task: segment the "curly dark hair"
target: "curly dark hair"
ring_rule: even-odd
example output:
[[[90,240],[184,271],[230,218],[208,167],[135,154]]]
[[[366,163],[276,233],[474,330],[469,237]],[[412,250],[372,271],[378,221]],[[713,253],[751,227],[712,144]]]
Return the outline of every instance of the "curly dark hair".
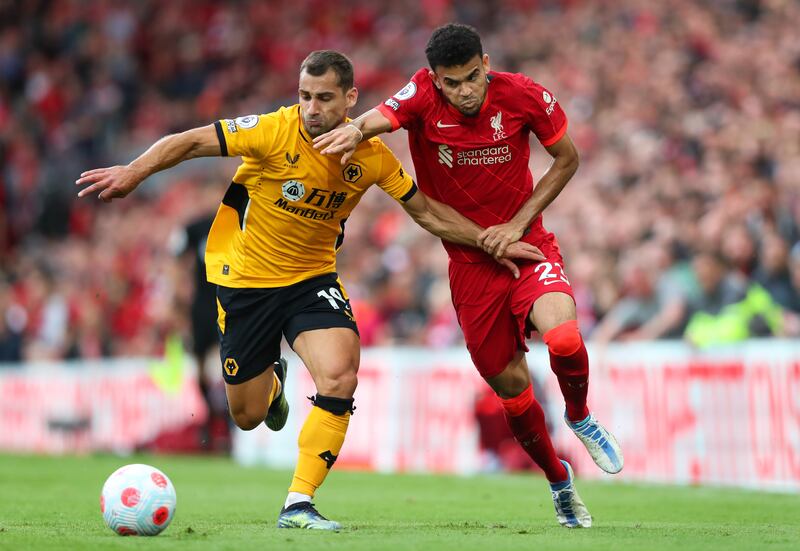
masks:
[[[354,73],[352,63],[348,57],[339,52],[331,50],[321,50],[311,52],[302,62],[300,67],[301,73],[304,69],[309,75],[318,76],[324,75],[330,68],[336,73],[338,80],[338,85],[343,91],[347,92],[354,84]]]
[[[430,66],[434,71],[438,66],[449,67],[465,64],[476,55],[483,56],[483,51],[480,37],[476,29],[468,25],[456,23],[449,23],[434,30],[427,44],[425,52]]]

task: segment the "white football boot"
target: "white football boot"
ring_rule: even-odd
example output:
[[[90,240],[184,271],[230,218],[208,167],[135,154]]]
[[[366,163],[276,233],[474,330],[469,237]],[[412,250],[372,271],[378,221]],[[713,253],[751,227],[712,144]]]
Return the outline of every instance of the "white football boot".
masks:
[[[598,467],[609,474],[615,474],[621,471],[624,464],[624,460],[621,449],[614,436],[602,426],[592,413],[583,420],[577,423],[572,423],[565,414],[564,419],[569,427],[582,442]]]
[[[567,481],[550,485],[558,522],[563,526],[569,528],[590,528],[592,524],[592,518],[583,502],[578,494],[574,484],[574,474],[570,464],[563,460],[560,460],[567,470],[568,476]]]

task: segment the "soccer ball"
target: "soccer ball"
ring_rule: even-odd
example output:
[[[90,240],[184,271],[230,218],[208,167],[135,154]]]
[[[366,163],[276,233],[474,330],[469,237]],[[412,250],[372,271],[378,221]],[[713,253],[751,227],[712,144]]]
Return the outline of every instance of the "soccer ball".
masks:
[[[140,535],[153,536],[159,534],[170,524],[176,510],[176,495],[174,487],[165,474],[152,466],[141,464],[130,464],[120,468],[110,475],[104,484],[100,498],[100,508],[107,526],[120,535]]]

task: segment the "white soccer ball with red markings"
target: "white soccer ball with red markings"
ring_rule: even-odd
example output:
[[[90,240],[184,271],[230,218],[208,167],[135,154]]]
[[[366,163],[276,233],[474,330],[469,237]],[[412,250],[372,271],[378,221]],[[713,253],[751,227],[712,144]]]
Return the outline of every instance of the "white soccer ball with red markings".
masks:
[[[173,485],[165,474],[152,466],[141,464],[132,464],[121,467],[108,477],[103,487],[100,499],[101,512],[107,526],[120,535],[138,535],[153,536],[159,534],[170,524],[176,510],[176,493]]]

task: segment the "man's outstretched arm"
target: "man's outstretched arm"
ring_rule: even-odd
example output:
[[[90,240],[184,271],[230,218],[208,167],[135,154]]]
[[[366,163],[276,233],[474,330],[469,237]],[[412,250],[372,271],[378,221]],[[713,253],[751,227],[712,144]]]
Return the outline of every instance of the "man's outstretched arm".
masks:
[[[342,154],[341,163],[344,166],[355,151],[358,144],[362,141],[392,130],[392,122],[378,110],[373,108],[352,121],[342,125],[314,139],[314,147],[323,153],[333,155]]]
[[[519,240],[535,218],[557,197],[577,170],[579,163],[578,153],[569,136],[565,134],[560,140],[546,148],[554,160],[550,167],[536,185],[531,196],[509,222],[489,227],[479,236],[478,243],[486,252],[495,256],[502,256],[502,252],[509,244]]]
[[[414,196],[403,204],[403,208],[419,225],[431,233],[449,242],[476,247],[478,235],[483,231],[482,227],[463,216],[451,207],[435,200],[418,191]],[[503,254],[495,257],[498,262],[506,267],[511,271],[515,278],[519,278],[519,268],[508,259],[518,259],[538,262],[547,259],[535,245],[523,242],[510,243],[504,250]]]
[[[143,180],[155,173],[171,167],[183,161],[198,157],[222,155],[220,144],[214,125],[195,128],[181,133],[166,136],[160,139],[141,155],[129,164],[90,170],[82,173],[80,178],[76,181],[76,185],[90,184],[79,192],[77,196],[82,197],[99,191],[99,198],[108,203],[114,198],[123,198],[136,188]]]

